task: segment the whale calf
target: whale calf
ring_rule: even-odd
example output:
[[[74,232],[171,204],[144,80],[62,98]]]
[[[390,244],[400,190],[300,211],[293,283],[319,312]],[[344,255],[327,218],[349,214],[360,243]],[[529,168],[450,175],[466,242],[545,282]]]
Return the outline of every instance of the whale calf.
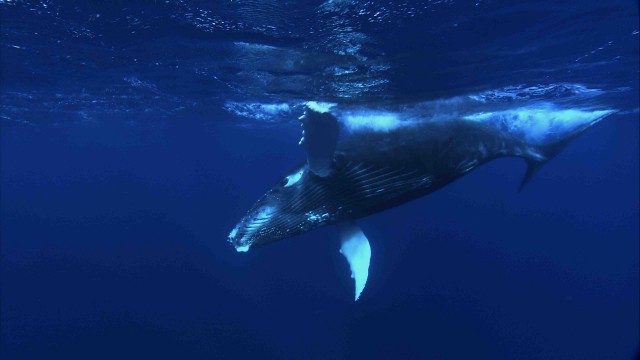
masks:
[[[300,119],[303,130],[303,137],[299,144],[305,149],[307,160],[288,173],[251,208],[229,235],[228,241],[240,252],[304,233],[321,226],[336,224],[341,242],[340,251],[349,263],[355,283],[355,301],[358,299],[366,284],[372,249],[367,238],[355,221],[359,218],[394,207],[436,191],[485,163],[501,157],[519,157],[525,160],[528,166],[520,188],[527,184],[539,169],[562,150],[570,141],[614,111],[562,109],[549,105],[508,109],[441,118],[413,114],[409,116],[391,112],[372,111],[365,114],[347,111],[332,111],[331,107],[308,102]]]

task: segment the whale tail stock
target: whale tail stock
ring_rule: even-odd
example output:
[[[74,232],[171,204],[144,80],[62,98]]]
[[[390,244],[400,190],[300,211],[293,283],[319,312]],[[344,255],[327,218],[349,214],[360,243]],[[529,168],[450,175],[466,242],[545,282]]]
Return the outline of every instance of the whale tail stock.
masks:
[[[565,123],[561,123],[556,119],[556,123],[553,127],[557,127],[559,123],[563,125],[561,128],[553,132],[553,136],[545,136],[544,141],[539,141],[527,142],[530,149],[522,155],[527,164],[527,170],[517,190],[521,192],[524,188],[546,163],[562,152],[566,146],[578,137],[588,129],[616,111],[610,110],[605,111],[596,111],[587,113],[592,116],[580,116],[575,118],[571,118],[572,122],[565,119]],[[585,111],[578,114],[584,115]]]

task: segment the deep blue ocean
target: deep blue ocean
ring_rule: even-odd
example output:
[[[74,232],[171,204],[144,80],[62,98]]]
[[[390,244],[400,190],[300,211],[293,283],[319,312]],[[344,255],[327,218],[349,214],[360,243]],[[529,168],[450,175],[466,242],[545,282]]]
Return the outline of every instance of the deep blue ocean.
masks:
[[[636,359],[640,350],[639,187],[639,6],[636,0],[593,1],[405,0],[36,1],[0,0],[1,258],[1,359]],[[305,158],[297,119],[308,100],[361,109],[402,108],[419,104],[435,114],[457,114],[472,108],[487,111],[545,104],[566,109],[606,109],[616,112],[580,136],[539,172],[522,192],[517,190],[526,168],[521,158],[496,159],[428,197],[358,220],[374,249],[367,286],[358,302],[353,301],[353,282],[333,225],[241,254],[226,241],[229,233],[255,201]]]

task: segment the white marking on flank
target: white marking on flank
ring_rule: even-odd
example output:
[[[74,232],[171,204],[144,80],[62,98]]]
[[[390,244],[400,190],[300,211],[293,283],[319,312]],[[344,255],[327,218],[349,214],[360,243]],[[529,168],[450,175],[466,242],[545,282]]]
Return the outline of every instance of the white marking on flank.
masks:
[[[303,168],[297,172],[286,177],[287,181],[287,183],[283,186],[285,187],[289,187],[295,184],[300,180],[304,173],[305,169]]]
[[[547,105],[531,107],[525,107],[493,112],[482,112],[464,116],[466,120],[489,123],[501,127],[506,127],[506,130],[513,133],[522,133],[528,140],[536,142],[544,142],[548,136],[555,134],[558,135],[567,134],[579,127],[596,121],[614,112],[613,110],[597,110],[559,109],[552,105],[548,104]]]
[[[351,131],[367,130],[369,131],[388,132],[401,127],[413,125],[413,121],[404,120],[400,119],[399,114],[395,113],[378,111],[361,111],[347,114],[343,119],[344,125]]]

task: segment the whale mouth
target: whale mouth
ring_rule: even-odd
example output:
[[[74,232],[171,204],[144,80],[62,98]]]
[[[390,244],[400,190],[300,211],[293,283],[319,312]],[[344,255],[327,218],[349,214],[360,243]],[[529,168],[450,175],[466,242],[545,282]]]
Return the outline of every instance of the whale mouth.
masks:
[[[228,242],[239,252],[244,252],[249,251],[250,245],[243,241],[246,237],[246,232],[241,230],[241,234],[238,234],[241,228],[241,223],[239,223],[230,233],[228,237]]]
[[[236,246],[235,248],[237,252],[247,252],[249,250],[250,246],[251,245],[247,245],[243,246]]]
[[[276,214],[276,207],[267,205],[260,207],[253,211],[250,211],[230,233],[227,240],[233,245],[238,252],[246,252],[254,244],[256,236],[258,236],[270,223],[271,218]]]
[[[251,233],[247,231],[247,227],[244,225],[245,219],[238,223],[234,229],[230,233],[227,240],[236,250],[238,252],[247,252],[253,244]]]

